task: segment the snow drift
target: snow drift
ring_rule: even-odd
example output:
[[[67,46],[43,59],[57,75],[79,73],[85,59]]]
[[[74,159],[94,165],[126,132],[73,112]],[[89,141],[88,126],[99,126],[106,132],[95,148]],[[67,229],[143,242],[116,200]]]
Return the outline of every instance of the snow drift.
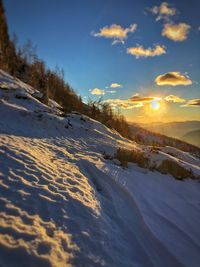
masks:
[[[104,154],[114,155],[118,147],[142,151],[153,160],[158,162],[168,158],[177,162],[186,168],[190,168],[196,175],[200,175],[200,160],[189,154],[170,147],[162,148],[158,154],[152,154],[150,148],[142,146],[128,140],[101,124],[80,114],[72,113],[65,117],[60,116],[59,105],[51,100],[48,107],[34,97],[36,90],[16,79],[1,71],[0,76],[0,266],[113,266],[176,267],[180,266],[199,267],[200,259],[200,183],[196,180],[179,181],[170,176],[140,168],[135,164],[129,164],[129,168],[123,169],[116,160],[105,160]]]

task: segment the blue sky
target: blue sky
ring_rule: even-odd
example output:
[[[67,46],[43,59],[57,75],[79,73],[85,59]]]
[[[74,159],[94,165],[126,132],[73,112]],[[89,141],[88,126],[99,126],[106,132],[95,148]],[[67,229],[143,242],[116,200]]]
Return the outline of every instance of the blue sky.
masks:
[[[199,79],[200,75],[200,32],[199,28],[200,24],[199,16],[200,2],[196,0],[167,2],[167,13],[161,14],[162,1],[104,0],[36,0],[32,1],[22,0],[4,0],[10,34],[15,32],[19,40],[19,44],[25,43],[27,39],[31,39],[33,43],[37,45],[37,54],[52,68],[58,65],[65,70],[65,78],[82,97],[98,99],[101,95],[91,95],[92,89],[97,88],[104,91],[103,99],[109,99],[111,104],[113,99],[129,100],[133,95],[137,94],[134,99],[143,104],[129,108],[116,107],[130,120],[143,121],[148,117],[149,110],[145,106],[151,102],[142,102],[140,98],[150,96],[165,98],[169,95],[173,95],[185,100],[185,102],[169,101],[160,102],[159,112],[151,109],[153,116],[148,118],[152,121],[161,120],[165,121],[176,120],[189,120],[198,119],[200,109],[198,101],[193,105],[187,105],[189,101],[200,99]],[[114,39],[103,36],[93,36],[105,27],[110,28],[114,23],[125,30],[129,28],[131,24],[137,24],[137,29],[127,34],[127,38],[116,44],[112,45]],[[189,26],[185,40],[179,41],[170,39],[168,35],[162,36],[162,32],[166,24],[179,25],[181,22]],[[192,82],[187,85],[181,84],[173,85],[169,84],[160,86],[155,83],[156,77],[171,72],[178,72]],[[138,58],[134,55],[126,53],[128,48],[141,46],[146,52],[149,47],[153,51],[157,45],[164,47],[165,53],[160,55]],[[117,83],[122,86],[114,89],[107,87],[113,83]],[[167,14],[174,10],[174,15]],[[116,90],[115,94],[107,92]],[[160,20],[156,20],[161,15]]]

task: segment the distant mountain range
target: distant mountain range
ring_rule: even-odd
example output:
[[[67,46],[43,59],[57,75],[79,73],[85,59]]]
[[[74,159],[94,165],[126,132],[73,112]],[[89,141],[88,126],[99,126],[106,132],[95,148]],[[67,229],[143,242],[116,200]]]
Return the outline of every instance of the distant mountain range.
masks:
[[[158,133],[182,140],[183,140],[197,146],[200,146],[200,121],[185,121],[181,122],[174,122],[164,123],[158,122],[160,123],[142,124],[138,124],[139,126],[148,130],[152,132]]]
[[[141,127],[137,124],[131,123],[129,123],[130,134],[130,138],[136,142],[142,145],[149,146],[157,146],[161,147],[166,146],[170,146],[183,151],[192,153],[193,154],[200,155],[200,149],[197,145],[197,144],[193,142],[189,142],[189,138],[186,137],[185,140],[171,137],[158,133],[145,129]]]

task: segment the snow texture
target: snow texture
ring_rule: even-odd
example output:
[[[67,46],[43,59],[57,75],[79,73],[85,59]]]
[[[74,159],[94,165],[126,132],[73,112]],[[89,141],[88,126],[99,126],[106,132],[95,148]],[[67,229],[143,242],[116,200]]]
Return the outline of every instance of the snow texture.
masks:
[[[120,167],[117,160],[104,160],[103,152],[113,156],[118,147],[143,151],[154,161],[159,162],[166,158],[174,160],[187,168],[191,168],[195,174],[200,174],[200,160],[189,154],[170,147],[161,148],[158,154],[152,153],[150,148],[141,146],[122,137],[117,133],[109,129],[100,123],[82,115],[72,113],[65,117],[60,116],[58,104],[50,100],[50,106],[46,106],[34,97],[38,92],[29,86],[0,70],[0,266],[15,266],[19,267],[36,266],[83,266],[168,267],[200,267],[200,183],[196,180],[179,181],[170,176],[140,168],[135,164],[129,164],[128,170]]]

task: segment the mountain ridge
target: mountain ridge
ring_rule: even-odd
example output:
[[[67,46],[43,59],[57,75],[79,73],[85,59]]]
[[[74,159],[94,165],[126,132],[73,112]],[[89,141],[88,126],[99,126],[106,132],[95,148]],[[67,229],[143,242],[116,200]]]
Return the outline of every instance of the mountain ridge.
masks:
[[[188,132],[195,130],[199,130],[200,128],[200,121],[196,121],[196,120],[194,121],[189,121],[175,122],[161,123],[143,124],[139,124],[139,126],[145,129],[149,130],[153,132],[158,133],[169,136],[170,137],[176,138],[184,141],[183,138],[184,135]]]

